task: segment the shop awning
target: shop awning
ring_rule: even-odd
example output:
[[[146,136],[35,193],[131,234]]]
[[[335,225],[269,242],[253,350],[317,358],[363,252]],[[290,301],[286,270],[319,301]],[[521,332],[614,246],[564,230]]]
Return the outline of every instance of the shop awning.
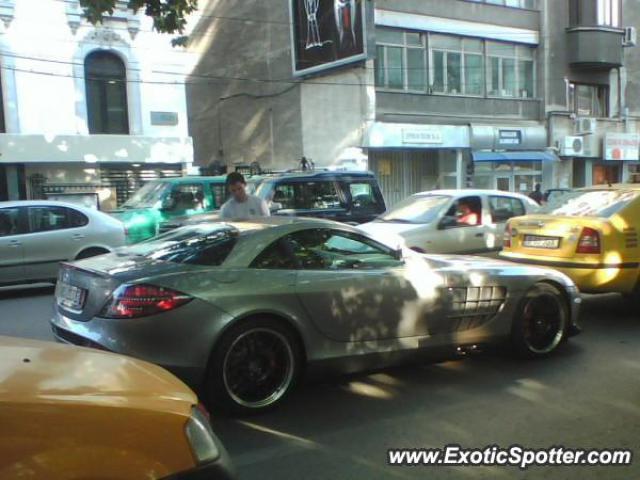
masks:
[[[559,157],[554,153],[550,151],[507,151],[503,152],[485,151],[473,151],[472,154],[473,160],[477,162],[500,162],[504,161],[511,162],[536,161],[560,161]]]

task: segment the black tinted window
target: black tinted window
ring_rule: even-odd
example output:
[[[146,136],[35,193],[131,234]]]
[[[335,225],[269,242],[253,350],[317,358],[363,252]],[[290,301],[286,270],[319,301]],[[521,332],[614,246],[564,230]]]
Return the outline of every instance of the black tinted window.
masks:
[[[297,269],[297,264],[291,246],[287,241],[280,239],[269,246],[251,263],[251,268],[262,269]]]
[[[272,210],[290,209],[317,210],[334,209],[344,207],[345,202],[333,181],[310,181],[306,182],[288,182],[278,183],[274,186],[270,201]]]
[[[0,237],[5,236],[14,235],[19,233],[19,208],[2,208],[0,211]]]
[[[171,262],[211,266],[219,266],[224,262],[235,246],[239,233],[236,229],[215,227],[211,228],[206,225],[195,225],[178,229],[167,233],[148,241],[129,247],[126,251],[136,255],[159,260]]]
[[[68,209],[68,219],[70,228],[77,228],[85,226],[89,223],[88,219],[83,213],[73,209]]]

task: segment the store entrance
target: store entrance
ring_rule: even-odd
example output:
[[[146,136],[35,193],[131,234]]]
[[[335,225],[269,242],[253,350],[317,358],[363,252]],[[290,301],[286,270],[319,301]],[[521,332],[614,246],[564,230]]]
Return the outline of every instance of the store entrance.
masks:
[[[593,165],[593,185],[611,184],[620,182],[620,178],[621,170],[619,165]]]

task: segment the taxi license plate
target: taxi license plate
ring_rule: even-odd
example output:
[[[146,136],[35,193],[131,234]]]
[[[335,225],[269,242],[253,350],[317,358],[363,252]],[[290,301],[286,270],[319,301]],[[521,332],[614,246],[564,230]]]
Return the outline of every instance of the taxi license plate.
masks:
[[[74,310],[81,310],[84,305],[86,297],[86,290],[66,283],[58,283],[57,292],[56,296],[58,305]]]
[[[529,235],[525,235],[523,243],[524,247],[536,248],[551,249],[558,249],[560,242],[560,238]]]

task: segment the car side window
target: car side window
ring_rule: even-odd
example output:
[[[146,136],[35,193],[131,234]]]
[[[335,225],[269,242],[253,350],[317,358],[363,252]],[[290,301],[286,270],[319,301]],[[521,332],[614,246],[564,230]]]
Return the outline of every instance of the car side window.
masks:
[[[482,199],[478,196],[469,196],[467,197],[462,197],[456,200],[447,212],[441,224],[446,228],[468,227],[477,226],[482,224]]]
[[[503,223],[513,217],[525,215],[526,211],[523,203],[520,199],[504,196],[490,196],[489,200],[492,223]]]
[[[380,213],[383,209],[376,195],[372,184],[367,182],[360,182],[358,183],[350,183],[348,187],[351,198],[353,210],[376,213]]]
[[[88,225],[89,221],[88,217],[81,212],[74,209],[67,209],[68,220],[68,224],[69,228],[78,228]]]
[[[278,240],[269,245],[254,259],[249,268],[260,269],[296,269],[298,266],[290,244],[286,239],[278,239]]]
[[[33,233],[60,230],[70,228],[68,209],[64,207],[52,206],[40,206],[36,207],[28,207],[28,217],[29,231]]]
[[[0,237],[15,235],[20,233],[19,220],[19,208],[6,207],[8,208],[0,208]]]
[[[213,207],[214,209],[218,209],[222,207],[222,206],[226,201],[228,197],[228,192],[226,184],[211,183],[210,186],[211,196],[213,199],[214,204]]]
[[[311,270],[361,270],[398,267],[403,262],[397,257],[392,250],[370,239],[354,233],[328,229],[309,229],[290,234],[287,239],[290,243],[294,255],[301,268]]]
[[[205,197],[202,183],[196,184],[183,184],[174,186],[171,192],[169,204],[166,209],[173,211],[183,211],[190,210],[199,211],[204,210]]]

